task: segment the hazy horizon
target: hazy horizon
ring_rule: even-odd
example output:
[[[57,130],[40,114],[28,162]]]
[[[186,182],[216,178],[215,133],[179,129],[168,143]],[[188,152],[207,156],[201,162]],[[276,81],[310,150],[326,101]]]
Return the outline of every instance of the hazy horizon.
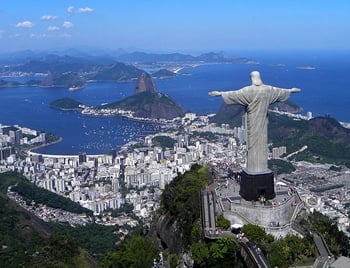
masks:
[[[168,52],[199,53],[208,51],[283,50],[347,50],[350,46],[350,36],[345,34],[350,31],[350,24],[347,12],[350,8],[350,2],[342,0],[334,2],[324,0],[301,2],[290,0],[278,2],[270,0],[264,1],[254,0],[247,2],[242,0],[234,1],[225,0],[217,2],[207,0],[195,1],[139,1],[135,0],[127,1],[106,2],[89,0],[83,1],[54,0],[48,1],[39,0],[24,1],[15,0],[0,2],[0,54],[24,50],[63,50],[73,48],[81,50],[117,50],[121,48],[129,51],[138,51],[168,53]]]

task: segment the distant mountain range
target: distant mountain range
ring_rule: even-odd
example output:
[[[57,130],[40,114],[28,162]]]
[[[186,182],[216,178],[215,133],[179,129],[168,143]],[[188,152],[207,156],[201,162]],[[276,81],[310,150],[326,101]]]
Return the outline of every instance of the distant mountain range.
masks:
[[[178,66],[182,64],[215,63],[240,62],[247,62],[248,60],[244,58],[231,57],[223,52],[216,53],[212,52],[203,54],[199,56],[195,56],[179,53],[161,54],[138,52],[118,54],[111,54],[91,55],[74,50],[70,50],[63,54],[49,54],[35,53],[31,51],[26,51],[4,55],[0,55],[0,68],[2,75],[11,74],[30,73],[34,74],[36,73],[47,74],[47,77],[41,86],[50,86],[81,87],[89,80],[104,80],[120,82],[129,81],[136,78],[144,71],[140,69],[144,66],[164,66],[154,73],[154,77],[161,78],[174,77],[175,73],[165,68],[168,65]],[[8,85],[5,83],[1,84],[2,88]],[[8,86],[16,86],[13,83]]]
[[[122,49],[111,51],[98,50],[94,51],[85,52],[75,49],[70,49],[62,51],[50,51],[40,52],[27,50],[4,54],[0,54],[0,65],[19,64],[30,61],[46,62],[64,58],[66,59],[70,58],[84,62],[106,65],[107,64],[112,64],[116,62],[131,63],[144,63],[167,62],[233,62],[241,61],[244,62],[249,60],[241,57],[233,57],[228,55],[224,52],[212,52],[204,53],[198,56],[194,56],[189,54],[175,53],[164,53],[128,52]]]
[[[118,56],[117,59],[118,61],[130,63],[146,63],[167,62],[190,63],[198,63],[203,62],[201,63],[236,62],[244,62],[248,60],[246,58],[232,57],[228,56],[225,52],[214,53],[216,52],[205,53],[198,56],[194,56],[186,54],[177,53],[165,54],[146,53],[140,52],[132,52],[134,53],[129,53]]]

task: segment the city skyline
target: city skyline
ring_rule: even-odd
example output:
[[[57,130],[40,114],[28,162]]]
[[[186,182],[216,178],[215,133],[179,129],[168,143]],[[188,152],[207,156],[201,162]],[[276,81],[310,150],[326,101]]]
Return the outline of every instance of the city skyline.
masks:
[[[350,37],[344,34],[350,30],[350,24],[347,13],[350,6],[350,2],[346,1],[331,2],[326,0],[316,1],[298,2],[289,0],[281,2],[271,1],[222,1],[218,2],[210,1],[136,1],[101,2],[95,1],[60,1],[56,0],[48,1],[15,1],[5,1],[0,4],[0,53],[29,49],[34,50],[48,50],[73,48],[84,49],[107,49],[116,50],[120,48],[131,50],[142,49],[148,51],[155,51],[166,52],[172,51],[187,52],[198,52],[210,50],[261,50],[274,49],[289,50],[312,49],[343,50],[348,49],[350,42]]]

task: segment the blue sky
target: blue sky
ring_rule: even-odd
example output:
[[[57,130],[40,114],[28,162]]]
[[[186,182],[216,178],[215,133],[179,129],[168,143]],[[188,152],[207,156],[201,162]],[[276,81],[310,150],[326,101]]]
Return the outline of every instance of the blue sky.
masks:
[[[73,48],[82,49],[113,49],[140,50],[162,52],[216,51],[282,49],[315,49],[342,50],[350,48],[350,1],[346,0],[283,0],[217,0],[107,0],[0,0],[0,53],[27,49],[44,50]]]

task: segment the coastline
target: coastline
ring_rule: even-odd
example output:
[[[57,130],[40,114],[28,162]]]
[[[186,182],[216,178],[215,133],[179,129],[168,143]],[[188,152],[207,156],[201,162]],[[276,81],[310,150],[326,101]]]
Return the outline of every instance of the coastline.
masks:
[[[35,153],[36,154],[40,154],[35,152],[34,151],[36,150],[40,148],[41,148],[55,144],[59,143],[60,142],[64,140],[62,139],[64,138],[60,137],[56,140],[48,143],[46,143],[39,145],[33,147],[27,150],[26,151],[27,154]]]

